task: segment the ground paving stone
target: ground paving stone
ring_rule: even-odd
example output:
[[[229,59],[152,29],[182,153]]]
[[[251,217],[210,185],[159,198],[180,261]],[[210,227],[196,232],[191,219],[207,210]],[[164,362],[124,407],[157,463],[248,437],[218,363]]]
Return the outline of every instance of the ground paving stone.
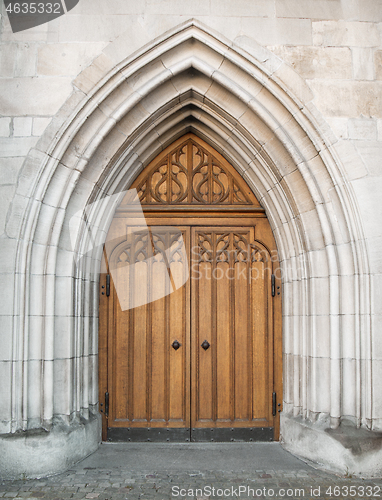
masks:
[[[382,497],[382,479],[365,480],[359,478],[345,477],[312,468],[301,462],[295,462],[302,465],[294,470],[290,468],[271,469],[267,467],[260,469],[249,462],[246,471],[243,467],[238,470],[221,470],[223,461],[219,464],[220,469],[215,470],[213,461],[210,465],[211,469],[195,470],[195,463],[188,469],[176,463],[162,463],[161,467],[138,470],[138,464],[133,471],[125,463],[121,454],[121,466],[116,462],[110,464],[109,470],[103,462],[101,466],[86,466],[86,460],[63,474],[39,480],[0,481],[0,498],[59,500],[69,499],[78,500],[173,500],[192,499],[196,500],[255,499],[324,499],[329,500],[352,499],[377,499]],[[354,491],[349,493],[350,485]],[[164,470],[165,465],[169,466]]]

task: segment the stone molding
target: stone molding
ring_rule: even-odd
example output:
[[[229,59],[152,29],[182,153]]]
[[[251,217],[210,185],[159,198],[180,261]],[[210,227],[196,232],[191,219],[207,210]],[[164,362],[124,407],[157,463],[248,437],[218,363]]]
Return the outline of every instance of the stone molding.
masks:
[[[337,427],[342,418],[351,418],[355,425],[373,427],[370,324],[369,271],[364,238],[355,197],[334,147],[336,140],[312,102],[314,95],[302,78],[272,53],[259,46],[240,40],[243,49],[195,20],[190,20],[123,58],[127,50],[123,36],[109,45],[97,59],[75,79],[73,93],[25,161],[22,174],[7,222],[7,235],[18,240],[14,278],[15,286],[12,385],[12,406],[9,424],[3,424],[3,432],[25,431],[32,428],[50,428],[57,414],[69,423],[74,414],[88,419],[90,408],[97,404],[97,362],[98,274],[102,255],[96,253],[79,268],[75,268],[74,259],[84,253],[87,246],[86,234],[79,227],[77,245],[74,252],[69,241],[68,220],[79,210],[84,210],[88,204],[129,187],[136,176],[157,154],[177,138],[190,131],[198,135],[223,155],[246,180],[265,209],[275,235],[284,277],[284,410],[286,414],[315,420],[319,415],[330,416],[331,427]],[[90,221],[106,232],[113,216],[102,208],[89,215]],[[37,342],[42,357],[35,363],[28,353]],[[343,353],[345,340],[349,345],[345,359]]]

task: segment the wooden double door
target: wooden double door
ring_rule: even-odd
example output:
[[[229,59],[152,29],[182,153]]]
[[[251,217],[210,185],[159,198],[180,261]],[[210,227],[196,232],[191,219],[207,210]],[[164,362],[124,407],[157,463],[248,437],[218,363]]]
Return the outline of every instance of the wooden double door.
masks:
[[[281,283],[277,274],[278,262],[275,244],[269,224],[262,209],[244,211],[240,214],[216,210],[205,213],[186,211],[168,213],[155,209],[145,213],[145,224],[139,219],[127,218],[122,208],[114,217],[106,246],[104,268],[100,283],[100,327],[99,350],[100,376],[100,400],[103,417],[103,439],[114,441],[249,441],[278,439],[281,404]]]

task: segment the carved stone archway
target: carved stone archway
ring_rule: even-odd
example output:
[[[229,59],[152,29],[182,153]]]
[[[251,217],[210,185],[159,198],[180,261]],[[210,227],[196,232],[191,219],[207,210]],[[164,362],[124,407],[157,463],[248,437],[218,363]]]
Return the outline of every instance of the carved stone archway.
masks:
[[[97,386],[97,284],[101,255],[95,251],[86,268],[74,265],[88,246],[88,237],[79,224],[74,248],[69,237],[69,219],[90,204],[129,187],[139,172],[165,147],[187,132],[195,133],[222,154],[246,180],[267,213],[277,243],[283,272],[284,301],[284,407],[281,432],[286,445],[298,454],[319,459],[336,468],[372,473],[373,463],[369,456],[355,458],[342,447],[329,457],[326,451],[333,439],[321,429],[339,426],[342,418],[350,419],[356,427],[373,421],[368,261],[355,198],[319,121],[309,88],[281,61],[270,54],[263,62],[191,19],[120,62],[103,54],[75,80],[76,90],[24,164],[25,182],[19,184],[6,229],[18,242],[14,279],[15,295],[13,340],[12,405],[4,432],[27,431],[21,440],[3,440],[7,451],[0,467],[10,475],[17,475],[21,467],[26,476],[57,472],[96,449],[100,438]],[[109,205],[100,203],[88,215],[90,222],[106,232],[112,216]],[[41,361],[37,365],[29,359],[28,344],[41,344]],[[354,310],[347,311],[342,300],[345,293],[354,299]],[[43,438],[27,433],[35,429],[45,429]],[[343,350],[346,332],[347,351]],[[315,450],[308,448],[314,440]]]

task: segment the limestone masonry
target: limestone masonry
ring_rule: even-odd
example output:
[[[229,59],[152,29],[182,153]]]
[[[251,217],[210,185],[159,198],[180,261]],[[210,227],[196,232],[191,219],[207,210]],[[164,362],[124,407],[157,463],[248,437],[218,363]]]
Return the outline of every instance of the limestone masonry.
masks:
[[[1,5],[0,52],[0,347],[0,475],[5,478],[37,477],[61,472],[97,449],[101,439],[98,393],[98,277],[101,255],[94,254],[88,268],[74,266],[75,257],[85,251],[88,236],[79,229],[76,248],[71,247],[69,219],[92,202],[131,184],[134,177],[161,151],[186,132],[193,132],[221,153],[243,176],[266,211],[278,248],[283,274],[283,411],[281,415],[281,441],[285,449],[334,471],[369,477],[382,475],[382,0],[81,0],[75,8],[54,21],[13,34],[2,1]],[[107,233],[110,216],[101,203],[89,220]]]

